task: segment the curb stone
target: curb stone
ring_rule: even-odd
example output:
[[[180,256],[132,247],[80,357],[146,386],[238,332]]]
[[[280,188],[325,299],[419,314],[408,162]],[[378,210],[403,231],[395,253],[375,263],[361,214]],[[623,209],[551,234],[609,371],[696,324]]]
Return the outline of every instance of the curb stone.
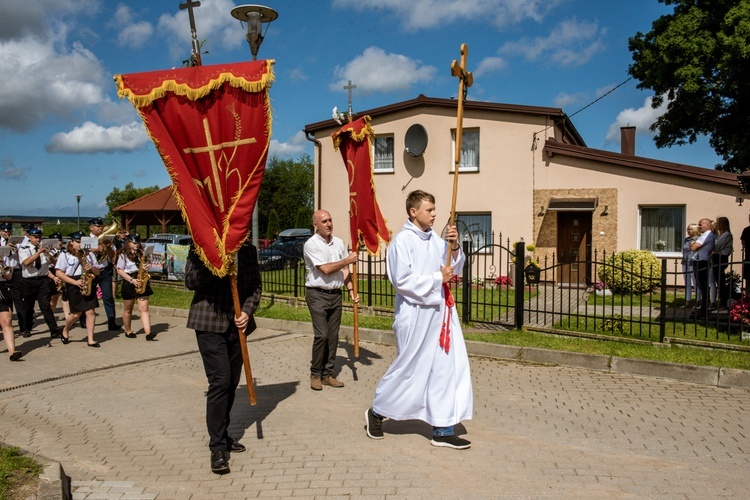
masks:
[[[570,352],[539,348],[520,347],[471,341],[466,341],[467,349],[470,355],[527,362],[568,366],[585,369],[614,373],[657,377],[720,387],[750,390],[750,371],[746,370],[681,364],[657,361],[615,357],[611,356]],[[284,320],[280,321],[266,318],[256,318],[257,325],[263,328],[288,330],[307,335],[312,335],[312,326],[308,323]],[[360,341],[395,345],[395,333],[388,331],[359,328]],[[353,335],[353,326],[341,326],[341,336],[350,341]]]

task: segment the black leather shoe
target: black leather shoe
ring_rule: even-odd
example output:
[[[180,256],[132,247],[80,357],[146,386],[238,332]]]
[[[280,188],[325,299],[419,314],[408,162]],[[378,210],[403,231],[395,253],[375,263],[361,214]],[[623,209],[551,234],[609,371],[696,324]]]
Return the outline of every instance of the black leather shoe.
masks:
[[[136,338],[137,336],[136,334],[131,332],[132,333],[125,333],[125,337],[130,338]]]
[[[61,342],[66,345],[70,342],[70,341],[69,337],[66,337],[61,335]]]
[[[117,324],[116,320],[112,319],[111,318],[108,322],[108,330],[111,331],[118,331],[122,329],[122,327],[121,326]]]
[[[93,342],[95,343],[87,343],[87,344],[89,347],[98,348],[100,347],[100,344],[97,342]]]
[[[31,337],[31,332],[29,331],[24,331],[22,334],[22,335],[24,338],[28,338]]]
[[[233,453],[241,453],[246,451],[246,447],[240,443],[235,441],[232,444],[228,450],[229,451]]]
[[[221,450],[211,452],[211,471],[216,474],[225,474],[230,472],[230,470],[225,451]]]
[[[10,361],[16,361],[20,360],[23,355],[23,353],[22,352],[17,350],[9,357]]]
[[[62,329],[58,329],[50,333],[52,339],[53,338],[61,338],[62,336]]]
[[[152,332],[152,333],[146,335],[146,340],[149,341],[153,341],[155,338],[157,334]]]

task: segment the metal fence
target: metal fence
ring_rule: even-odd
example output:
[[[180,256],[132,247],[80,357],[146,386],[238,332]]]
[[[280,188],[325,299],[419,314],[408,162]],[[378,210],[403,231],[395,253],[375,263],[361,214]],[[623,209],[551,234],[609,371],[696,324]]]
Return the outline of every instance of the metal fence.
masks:
[[[709,280],[718,284],[709,288],[707,303],[725,307],[709,308],[701,315],[687,300],[684,273],[679,259],[660,259],[657,267],[632,262],[624,255],[593,251],[591,260],[558,262],[554,254],[537,263],[527,254],[525,243],[502,242],[502,235],[493,235],[488,244],[473,251],[469,240],[462,243],[467,257],[463,271],[450,284],[462,322],[509,328],[525,327],[543,330],[573,332],[582,335],[601,335],[653,342],[719,342],[739,343],[750,338],[750,301],[743,299],[741,275],[743,262],[729,261],[725,268],[713,266]],[[385,255],[371,256],[363,251],[357,267],[360,305],[383,311],[392,310],[396,291],[387,279]],[[305,270],[303,261],[291,259],[283,269],[263,272],[263,292],[304,297]]]

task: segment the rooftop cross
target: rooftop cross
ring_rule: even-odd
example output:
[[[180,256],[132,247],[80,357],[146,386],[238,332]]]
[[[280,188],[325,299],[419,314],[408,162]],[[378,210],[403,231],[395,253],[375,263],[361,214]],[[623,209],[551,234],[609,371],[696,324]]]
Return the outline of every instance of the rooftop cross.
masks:
[[[343,87],[343,89],[348,91],[348,112],[349,120],[351,123],[352,119],[352,113],[353,115],[352,106],[352,90],[357,88],[357,86],[352,84],[352,80],[348,80],[348,85]]]

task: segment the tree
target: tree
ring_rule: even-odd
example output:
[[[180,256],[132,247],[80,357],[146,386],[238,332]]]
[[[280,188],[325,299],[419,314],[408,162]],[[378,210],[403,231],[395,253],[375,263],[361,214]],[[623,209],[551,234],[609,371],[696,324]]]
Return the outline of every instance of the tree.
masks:
[[[654,90],[655,94],[651,107],[658,108],[666,99],[668,111],[652,125],[651,130],[657,132],[655,143],[659,148],[695,142],[699,135],[709,135],[709,143],[725,162],[716,166],[718,170],[741,172],[750,168],[750,143],[747,139],[750,128],[750,94],[746,89],[750,76],[750,0],[658,0],[662,4],[675,6],[673,14],[662,16],[652,23],[652,30],[646,34],[639,32],[628,41],[634,62],[629,68],[629,74],[641,81],[637,88]]]
[[[278,215],[278,228],[285,229],[296,227],[297,213],[300,208],[307,208],[311,215],[314,202],[314,181],[313,164],[309,155],[304,154],[297,160],[280,160],[276,157],[270,158],[267,163],[258,200],[259,212],[259,234],[266,234],[268,229],[271,210],[275,210]],[[309,227],[308,224],[302,227]]]
[[[268,218],[268,222],[266,232],[266,239],[272,240],[276,238],[276,236],[280,230],[279,225],[279,218],[278,214],[276,210],[272,208],[269,213]]]
[[[109,210],[105,217],[106,222],[114,218],[118,218],[115,213],[115,208],[158,190],[159,186],[155,186],[140,188],[135,188],[133,183],[131,181],[121,190],[115,187],[106,198],[105,202]]]
[[[311,208],[307,207],[299,207],[297,214],[296,220],[295,227],[300,228],[310,228],[312,224],[312,212]]]

